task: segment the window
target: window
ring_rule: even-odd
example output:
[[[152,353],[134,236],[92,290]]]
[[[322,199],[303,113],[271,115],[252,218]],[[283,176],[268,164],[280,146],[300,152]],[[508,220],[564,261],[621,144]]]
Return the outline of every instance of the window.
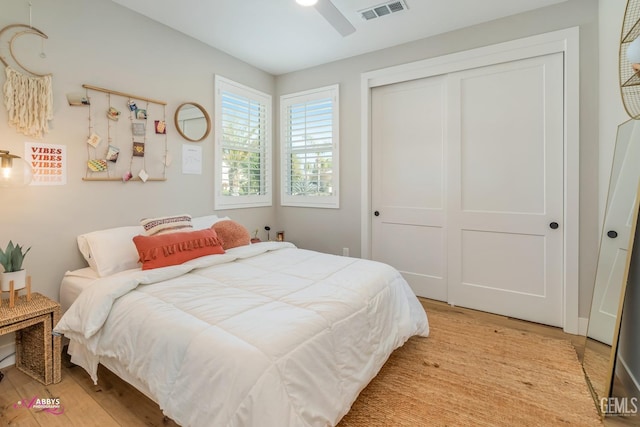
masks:
[[[338,102],[339,96],[338,84],[328,87],[282,96],[280,101],[281,115],[281,205],[286,206],[296,206],[330,208],[339,208],[338,190],[339,186]]]
[[[271,155],[272,151],[271,132],[271,96],[216,75],[215,82],[215,138],[216,142],[215,195],[215,209],[222,209],[267,206],[272,206],[271,173]]]

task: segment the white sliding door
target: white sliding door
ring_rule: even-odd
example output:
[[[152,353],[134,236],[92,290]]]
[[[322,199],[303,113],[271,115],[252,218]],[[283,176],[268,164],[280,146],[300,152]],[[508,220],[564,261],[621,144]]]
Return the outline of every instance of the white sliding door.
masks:
[[[444,222],[445,186],[445,162],[446,77],[434,77],[376,88],[372,94],[372,185],[375,190],[372,194],[372,200],[375,211],[372,226],[372,258],[388,263],[399,269],[418,295],[439,300],[446,300],[446,254]]]
[[[449,193],[447,214],[449,231],[449,303],[562,327],[563,272],[563,59],[560,53],[469,70],[450,75],[449,156]]]
[[[372,258],[394,265],[402,272],[418,295],[450,302],[454,304],[557,326],[563,324],[563,198],[564,178],[563,53],[557,53],[481,67],[439,76],[372,88],[371,94],[371,135],[372,145],[371,186],[372,218]]]

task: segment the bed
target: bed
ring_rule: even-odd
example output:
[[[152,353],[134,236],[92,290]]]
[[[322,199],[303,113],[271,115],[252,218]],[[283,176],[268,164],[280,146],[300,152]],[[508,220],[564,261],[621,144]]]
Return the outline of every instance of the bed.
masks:
[[[83,367],[97,384],[97,369],[99,362],[155,401],[166,415],[182,426],[334,426],[347,413],[360,392],[378,372],[393,351],[414,335],[428,336],[429,328],[424,309],[398,271],[383,263],[304,250],[286,242],[265,242],[234,247],[217,254],[200,256],[180,264],[149,269],[131,268],[136,248],[127,245],[130,235],[140,231],[131,226],[126,231],[102,230],[101,239],[112,240],[89,249],[86,239],[78,244],[90,267],[68,272],[62,280],[60,298],[64,314],[54,331],[70,339],[69,350],[72,362]],[[125,262],[113,252],[113,244],[130,258]],[[108,254],[109,264],[101,260],[101,250]],[[202,223],[206,225],[217,218],[208,217]]]

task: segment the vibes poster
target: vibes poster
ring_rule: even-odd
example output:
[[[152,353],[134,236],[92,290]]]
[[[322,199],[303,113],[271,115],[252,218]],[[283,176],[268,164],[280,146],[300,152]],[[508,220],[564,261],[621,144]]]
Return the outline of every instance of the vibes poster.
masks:
[[[67,159],[66,146],[60,145],[31,142],[25,142],[25,159],[31,166],[33,170],[33,179],[30,185],[65,185],[67,181]]]

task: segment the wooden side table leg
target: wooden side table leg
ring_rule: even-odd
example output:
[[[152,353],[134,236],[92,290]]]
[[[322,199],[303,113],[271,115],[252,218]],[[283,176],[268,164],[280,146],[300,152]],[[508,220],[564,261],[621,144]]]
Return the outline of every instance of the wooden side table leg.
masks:
[[[26,281],[27,296],[26,298],[29,303],[31,300],[31,276],[27,276]]]
[[[61,356],[62,349],[61,340],[61,336],[57,335],[52,335],[53,367],[53,383],[59,383],[61,380],[61,362],[62,354]],[[52,313],[52,328],[55,328],[60,318],[60,309],[56,308]]]
[[[9,308],[14,308],[15,306],[15,299],[14,282],[15,281],[11,280],[9,286],[10,289],[9,290],[10,295],[9,302]]]
[[[53,383],[54,361],[53,353],[52,328],[52,316],[47,316],[45,321],[42,322],[43,328],[43,340],[44,354],[39,356],[44,358],[44,366],[45,370],[44,375],[44,384],[47,385]]]

